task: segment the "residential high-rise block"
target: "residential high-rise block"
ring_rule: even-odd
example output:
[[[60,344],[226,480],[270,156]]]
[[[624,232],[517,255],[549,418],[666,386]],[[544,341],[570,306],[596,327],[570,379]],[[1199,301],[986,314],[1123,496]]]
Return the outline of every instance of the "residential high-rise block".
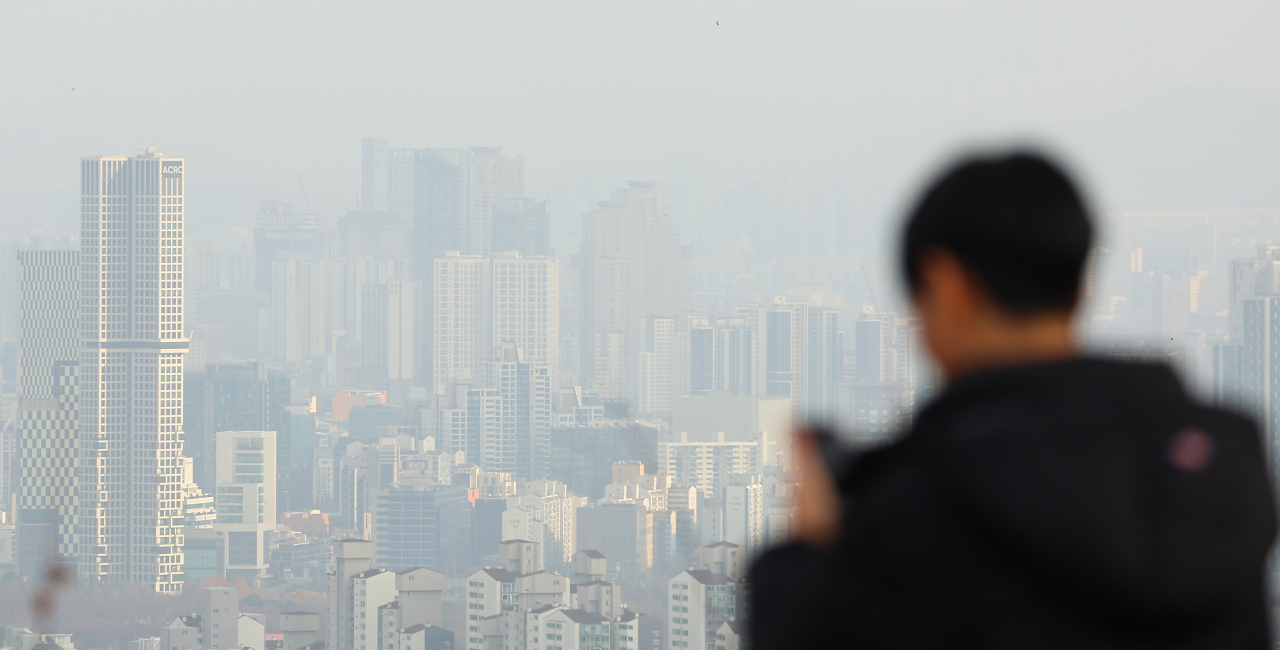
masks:
[[[355,579],[370,569],[373,547],[372,542],[363,539],[347,538],[333,542],[333,570],[327,574],[327,598],[328,602],[327,631],[327,647],[337,650],[352,650],[355,646],[356,608],[360,602],[356,597]],[[365,631],[366,635],[376,640],[376,635]]]
[[[715,631],[725,622],[733,619],[737,616],[738,585],[736,581],[704,569],[690,569],[673,577],[668,581],[669,599],[669,619],[668,634],[672,640],[673,647],[686,648],[716,648]],[[676,646],[676,639],[680,639],[681,646]]]
[[[48,561],[55,558],[75,558],[76,475],[76,454],[78,434],[79,300],[79,252],[74,250],[44,251],[19,251],[21,282],[20,458],[19,495],[17,517],[19,545],[18,569],[22,576],[42,575]]]
[[[892,315],[882,314],[863,314],[854,324],[854,339],[853,343],[855,359],[852,378],[860,382],[890,382],[894,377],[893,367],[894,359],[891,353],[891,344],[893,332],[893,322]]]
[[[521,350],[509,344],[495,350],[496,358],[487,364],[489,384],[496,389],[500,400],[498,425],[482,442],[480,463],[486,471],[509,472],[521,479],[544,478],[549,470],[549,450],[552,415],[552,381],[551,370],[546,364],[529,362],[524,358]]]
[[[729,484],[733,475],[751,476],[761,474],[760,444],[756,442],[726,442],[722,433],[715,442],[689,442],[687,434],[681,432],[679,442],[659,442],[659,449],[661,473],[671,476],[674,484],[698,487],[704,497],[711,497]]]
[[[20,432],[10,424],[0,428],[0,508],[11,517],[16,515],[16,504],[20,489],[19,477],[20,473]]]
[[[640,355],[647,347],[645,320],[649,316],[678,314],[680,304],[680,242],[673,230],[671,218],[663,212],[661,196],[652,182],[633,182],[583,217],[579,258],[580,282],[579,372],[583,385],[593,390],[616,386],[618,391],[632,401],[638,397]],[[621,350],[614,349],[614,333],[623,335]],[[597,376],[599,368],[609,376]]]
[[[492,259],[462,255],[452,251],[435,261],[434,390],[437,395],[445,394],[451,382],[475,382],[484,376],[484,364],[501,345],[512,344],[521,349],[528,362],[546,364],[554,374],[559,366],[559,262],[553,258],[524,258],[515,253],[503,253]]]
[[[790,397],[793,413],[798,415],[802,401],[806,305],[778,302],[761,311],[759,324],[760,338],[764,347],[760,360],[761,380],[759,385],[763,386],[765,397]]]
[[[706,322],[691,325],[689,331],[689,390],[691,395],[706,395],[714,391],[723,391],[735,396],[751,396],[757,394],[756,368],[757,350],[757,339],[754,331],[746,322],[746,318],[740,317],[711,318]]]
[[[183,327],[184,161],[146,147],[138,157],[102,156],[81,159],[81,280],[80,447],[77,528],[80,575],[89,580],[144,583],[161,592],[180,592],[183,583],[182,564],[183,359],[188,346]]]
[[[631,580],[644,580],[653,566],[653,515],[643,505],[630,503],[598,503],[577,509],[576,546],[580,549],[591,549],[599,551],[607,557],[612,566],[618,567],[622,575]]]
[[[723,490],[723,540],[744,547],[752,558],[764,550],[764,504],[763,489],[760,483],[752,482],[726,486]]]
[[[343,265],[325,260],[292,257],[273,261],[270,292],[272,357],[289,362],[311,359],[328,351],[332,331],[337,328],[343,307],[334,300],[336,287],[341,285]]]
[[[549,257],[526,257],[514,252],[496,253],[492,262],[491,319],[490,349],[509,343],[521,349],[526,360],[532,363],[546,364],[554,375],[558,372],[560,363],[559,290],[559,260]]]
[[[438,366],[433,359],[435,335],[431,330],[435,323],[435,260],[445,257],[447,251],[458,251],[464,255],[491,256],[495,251],[495,206],[501,199],[518,199],[524,195],[524,162],[520,158],[501,155],[498,148],[478,147],[467,149],[415,149],[390,147],[382,138],[366,138],[363,144],[362,167],[362,210],[395,210],[408,216],[412,233],[411,266],[423,294],[418,321],[423,324],[419,349],[420,384],[437,387],[440,381],[431,377]],[[513,210],[503,208],[504,216]],[[511,233],[503,231],[502,237],[509,237]],[[503,226],[512,225],[509,217]],[[500,244],[511,245],[505,238]]]
[[[378,372],[378,377],[389,382],[411,382],[415,379],[416,349],[419,342],[416,334],[415,319],[417,312],[417,302],[421,296],[418,282],[405,280],[365,285],[362,298],[362,321],[361,325],[362,345],[362,364]]]
[[[484,363],[491,348],[491,299],[490,260],[480,256],[465,256],[451,251],[444,257],[434,260],[434,326],[433,330],[434,392],[438,395],[445,394],[450,384],[478,382],[483,378]]]
[[[805,417],[813,421],[835,422],[837,411],[837,386],[842,378],[844,336],[839,324],[838,312],[834,309],[818,307],[810,307],[806,316],[804,379],[802,395],[802,411]]]
[[[760,311],[756,324],[763,349],[758,362],[758,378],[766,396],[791,398],[793,417],[834,419],[836,408],[836,385],[842,377],[843,334],[840,329],[837,310],[778,300]]]
[[[643,416],[662,418],[669,417],[672,412],[675,383],[676,331],[676,318],[661,316],[651,316],[645,319],[645,349],[640,353],[638,371],[639,377],[639,390],[637,411]]]

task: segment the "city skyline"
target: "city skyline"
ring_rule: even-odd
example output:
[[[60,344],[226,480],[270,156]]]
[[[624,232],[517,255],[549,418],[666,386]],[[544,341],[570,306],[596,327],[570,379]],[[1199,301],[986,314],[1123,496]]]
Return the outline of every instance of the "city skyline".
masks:
[[[377,4],[13,4],[0,27],[0,257],[0,650],[742,650],[797,646],[1044,645],[1043,639],[1135,645],[1272,645],[1280,626],[1280,557],[1274,541],[1280,472],[1280,182],[1280,5],[1253,0],[1026,3],[1017,0],[694,4],[392,3]]]

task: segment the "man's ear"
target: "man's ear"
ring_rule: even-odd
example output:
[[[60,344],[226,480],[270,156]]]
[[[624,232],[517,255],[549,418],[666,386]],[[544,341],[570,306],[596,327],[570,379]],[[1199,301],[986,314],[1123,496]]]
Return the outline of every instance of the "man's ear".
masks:
[[[979,303],[984,296],[982,288],[973,275],[953,252],[941,247],[933,247],[922,252],[919,259],[920,288],[916,292],[925,294],[916,300],[929,300],[935,313],[951,321],[970,318],[979,307]]]

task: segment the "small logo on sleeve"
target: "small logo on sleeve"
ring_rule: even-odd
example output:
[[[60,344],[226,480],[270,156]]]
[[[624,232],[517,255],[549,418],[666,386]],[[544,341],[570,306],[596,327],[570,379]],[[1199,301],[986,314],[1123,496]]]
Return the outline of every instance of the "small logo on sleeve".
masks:
[[[1206,431],[1196,428],[1183,428],[1176,432],[1171,438],[1168,444],[1167,453],[1170,464],[1179,471],[1190,474],[1200,473],[1212,462],[1214,451],[1214,441]]]

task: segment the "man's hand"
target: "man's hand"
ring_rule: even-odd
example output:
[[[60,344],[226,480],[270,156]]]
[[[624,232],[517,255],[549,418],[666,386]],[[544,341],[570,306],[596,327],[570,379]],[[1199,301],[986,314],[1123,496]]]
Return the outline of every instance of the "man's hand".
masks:
[[[794,502],[795,512],[792,541],[819,547],[827,546],[835,542],[839,534],[841,513],[840,500],[836,487],[823,459],[817,440],[810,431],[800,429],[793,436],[793,448],[795,468],[798,474]]]

